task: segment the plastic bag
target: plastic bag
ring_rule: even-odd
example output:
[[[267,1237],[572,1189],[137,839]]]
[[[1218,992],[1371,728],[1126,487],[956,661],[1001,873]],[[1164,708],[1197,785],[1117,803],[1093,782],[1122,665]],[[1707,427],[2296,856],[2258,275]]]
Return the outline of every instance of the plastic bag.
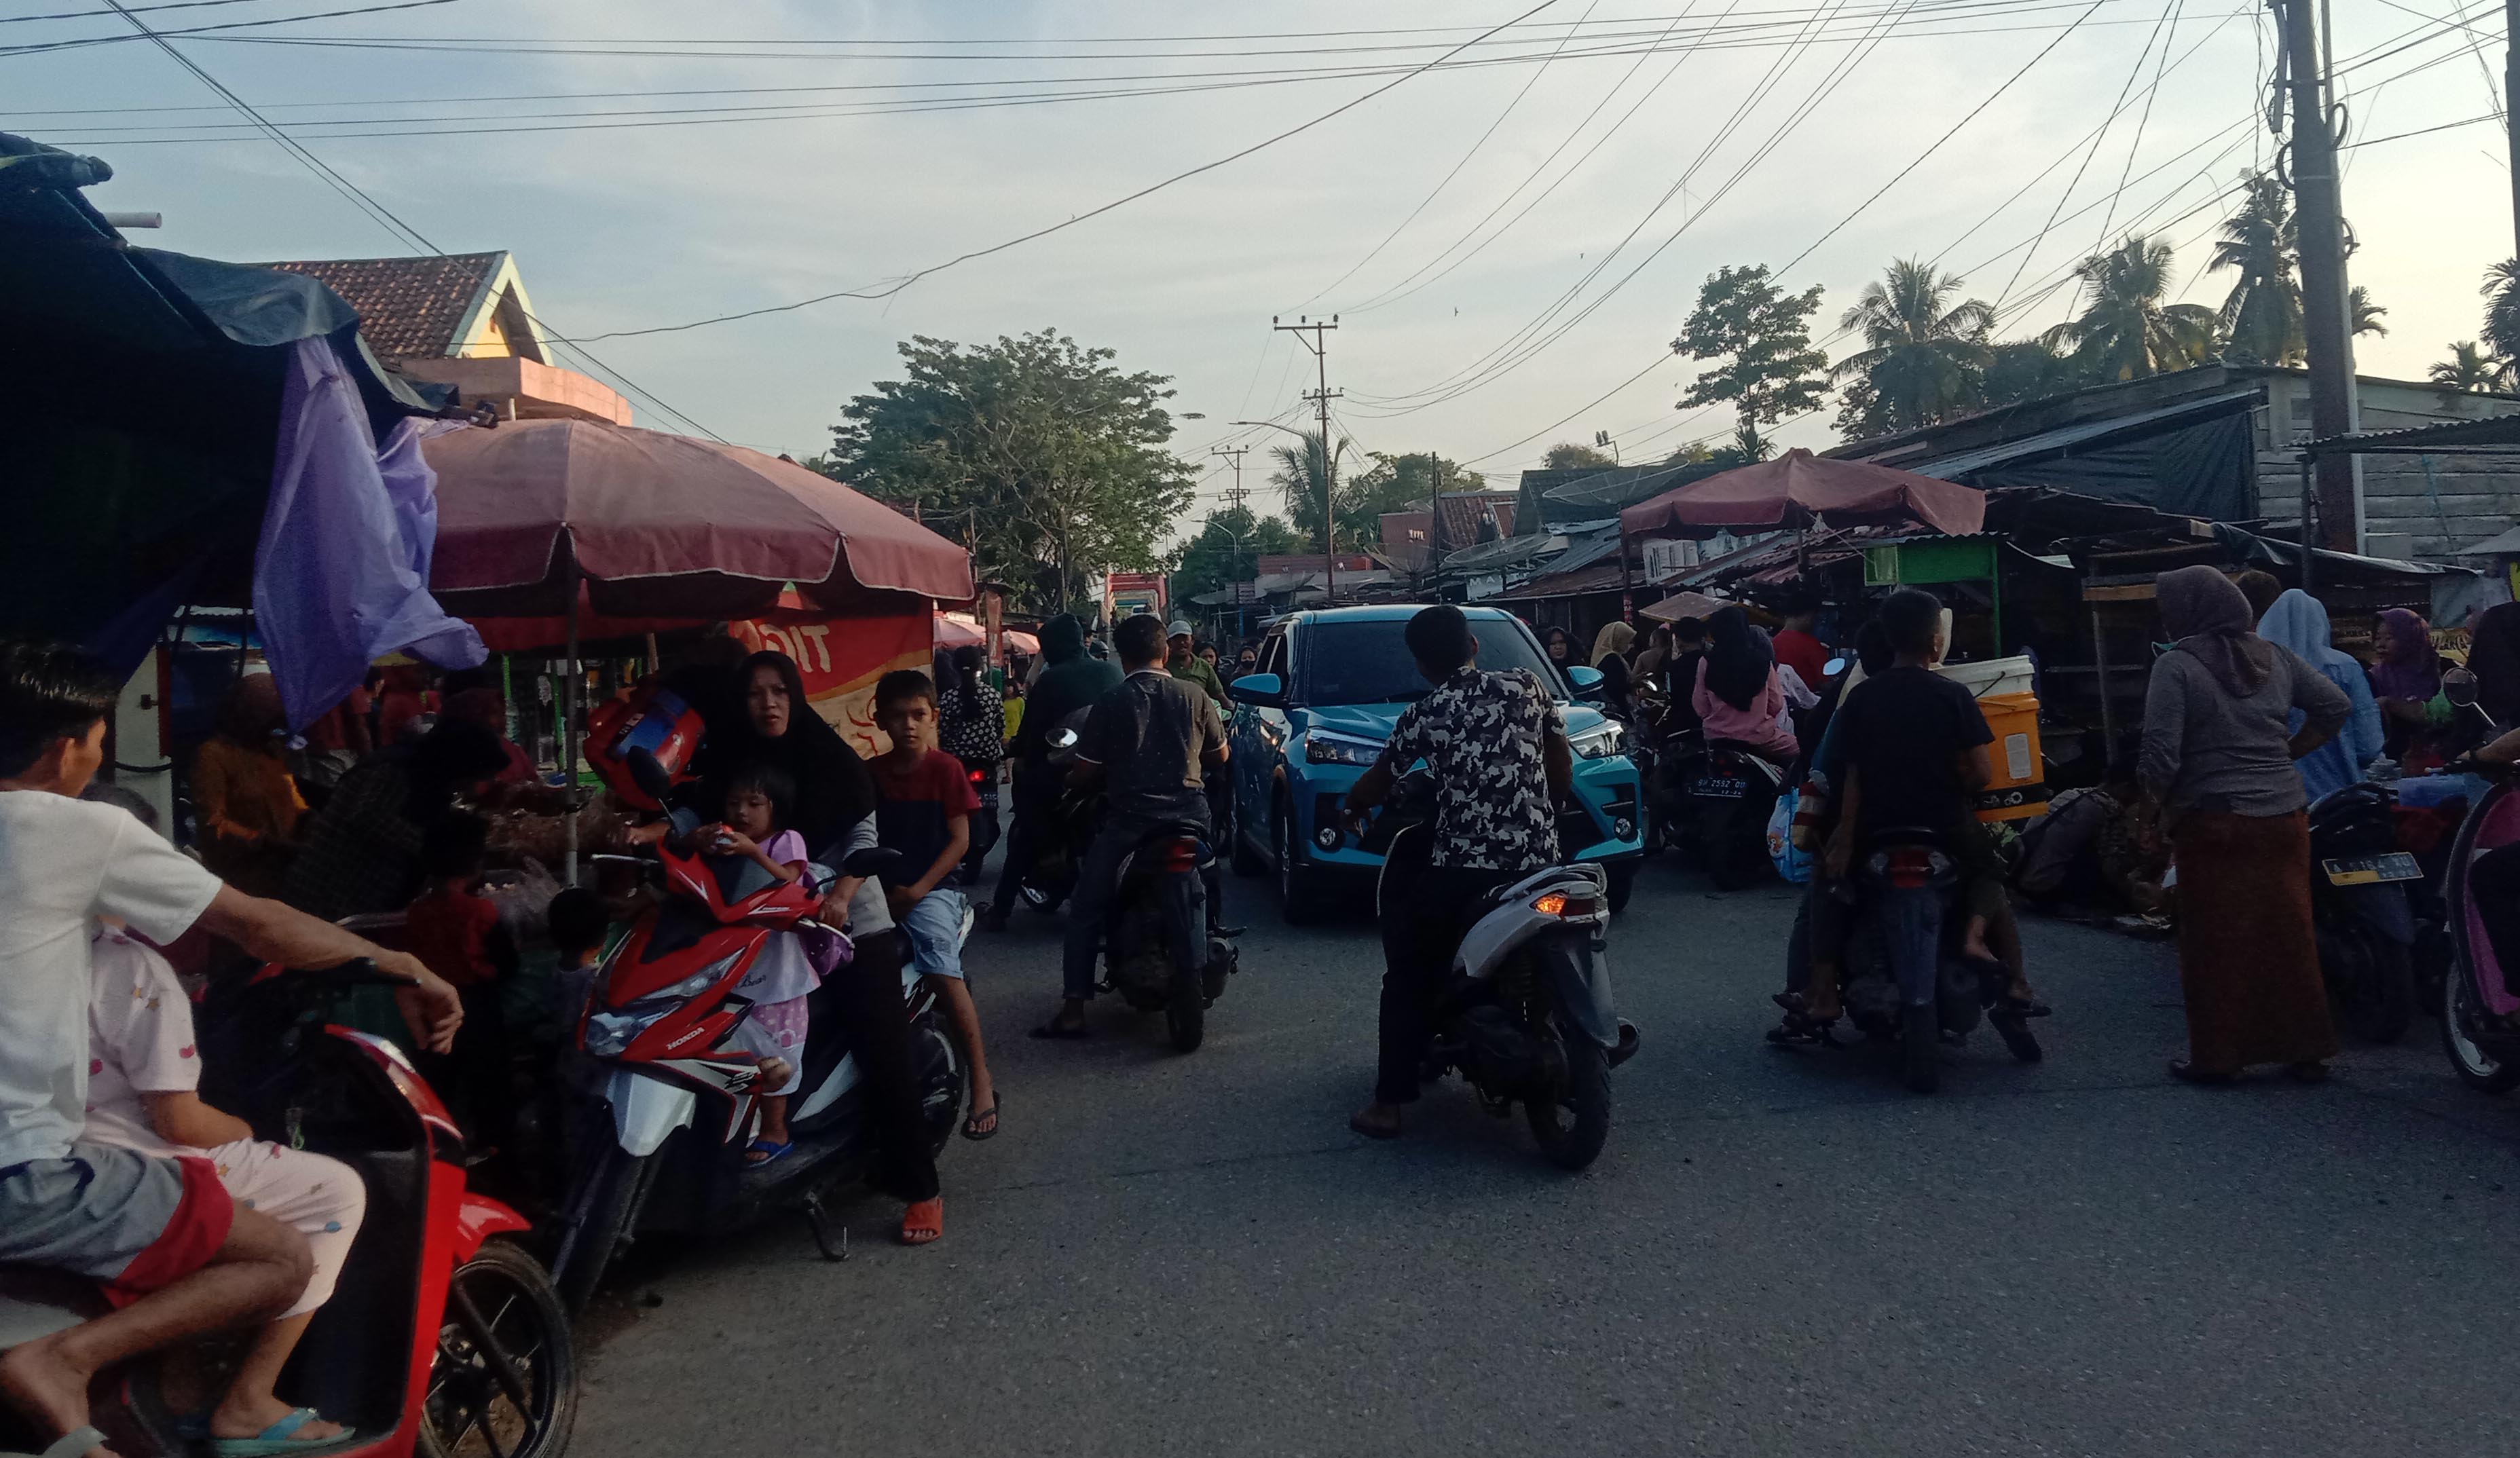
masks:
[[[1807,884],[1812,876],[1811,854],[1795,845],[1793,836],[1794,820],[1802,792],[1797,790],[1778,796],[1767,824],[1767,843],[1770,857],[1781,878],[1792,884]]]

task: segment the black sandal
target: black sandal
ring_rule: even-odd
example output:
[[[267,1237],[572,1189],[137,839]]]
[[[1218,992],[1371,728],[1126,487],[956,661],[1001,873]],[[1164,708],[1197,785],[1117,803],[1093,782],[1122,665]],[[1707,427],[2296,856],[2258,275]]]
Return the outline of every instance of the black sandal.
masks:
[[[1089,1029],[1082,1023],[1063,1026],[1055,1019],[1037,1028],[1030,1033],[1031,1038],[1045,1039],[1080,1039],[1089,1037]]]
[[[1002,1109],[1003,1099],[1002,1093],[994,1098],[992,1103],[986,1110],[974,1111],[967,1117],[961,1131],[963,1137],[973,1142],[984,1141],[993,1137],[1000,1130],[999,1117]],[[977,1126],[984,1117],[990,1123],[986,1130],[978,1130]]]

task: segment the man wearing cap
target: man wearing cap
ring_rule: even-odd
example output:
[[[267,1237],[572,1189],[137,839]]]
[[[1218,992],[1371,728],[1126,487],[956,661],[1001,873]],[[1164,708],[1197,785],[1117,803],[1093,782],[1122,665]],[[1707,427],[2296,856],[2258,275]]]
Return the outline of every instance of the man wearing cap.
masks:
[[[1216,670],[1196,654],[1192,625],[1189,621],[1176,619],[1168,625],[1168,657],[1166,667],[1171,676],[1196,685],[1206,691],[1221,714],[1230,708],[1230,698]]]
[[[1167,625],[1167,672],[1176,679],[1203,688],[1221,716],[1231,711],[1231,703],[1216,669],[1196,654],[1192,624],[1177,618]],[[1221,860],[1232,833],[1232,775],[1226,772],[1207,776],[1206,792],[1213,837]],[[1213,859],[1206,870],[1211,921],[1219,935],[1238,936],[1242,928],[1223,925],[1222,874]]]

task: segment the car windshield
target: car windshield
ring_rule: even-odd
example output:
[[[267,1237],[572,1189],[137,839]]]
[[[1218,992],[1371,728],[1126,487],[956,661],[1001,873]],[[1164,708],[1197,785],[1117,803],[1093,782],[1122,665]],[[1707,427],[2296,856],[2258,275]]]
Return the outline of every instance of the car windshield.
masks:
[[[1305,704],[1325,706],[1410,702],[1424,696],[1431,688],[1420,675],[1405,641],[1406,619],[1324,622],[1305,625],[1298,634],[1296,700]],[[1565,698],[1566,688],[1519,623],[1509,619],[1473,617],[1468,622],[1479,644],[1477,666],[1492,671],[1525,668],[1538,676],[1556,697]]]

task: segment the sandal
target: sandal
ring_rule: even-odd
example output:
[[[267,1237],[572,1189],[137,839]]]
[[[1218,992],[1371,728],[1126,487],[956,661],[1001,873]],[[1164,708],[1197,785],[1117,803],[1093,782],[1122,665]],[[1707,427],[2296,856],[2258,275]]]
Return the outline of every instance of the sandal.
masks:
[[[963,1138],[976,1142],[988,1140],[998,1132],[1003,1096],[998,1094],[987,1109],[974,1111],[968,1116],[961,1130]],[[987,1122],[987,1127],[984,1130],[978,1127],[984,1118]]]
[[[766,1138],[755,1138],[747,1146],[744,1152],[743,1161],[747,1169],[758,1169],[773,1163],[788,1154],[793,1149],[793,1141],[782,1142],[773,1141]]]
[[[942,1236],[942,1200],[940,1196],[910,1204],[904,1213],[900,1234],[901,1244],[916,1246],[933,1242]]]
[[[298,1438],[293,1436],[308,1423],[319,1419],[317,1411],[310,1407],[299,1407],[253,1438],[210,1438],[206,1445],[213,1458],[274,1458],[286,1454],[313,1454],[334,1451],[358,1444],[362,1439],[355,1430],[347,1429],[332,1437],[318,1439]]]

